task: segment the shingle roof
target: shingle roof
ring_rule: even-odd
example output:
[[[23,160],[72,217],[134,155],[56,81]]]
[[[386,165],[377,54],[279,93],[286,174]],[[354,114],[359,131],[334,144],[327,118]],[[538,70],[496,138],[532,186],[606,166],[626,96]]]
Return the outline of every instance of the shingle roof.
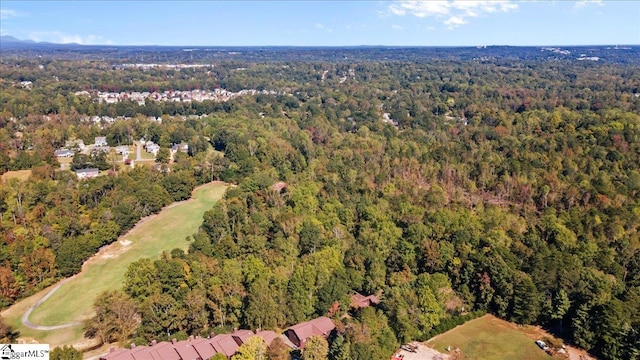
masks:
[[[231,335],[236,343],[240,346],[245,343],[248,338],[255,335],[251,330],[235,330]]]
[[[315,319],[292,326],[286,331],[293,331],[302,344],[311,336],[316,335],[327,337],[331,331],[335,328],[335,326],[332,320],[326,317],[320,317]]]
[[[202,339],[197,339],[192,342],[192,344],[195,350],[200,356],[203,359],[208,359],[214,356],[218,352],[214,348],[209,339],[201,338]]]
[[[162,342],[152,347],[150,352],[152,357],[156,360],[180,360],[180,356],[175,349],[174,344],[166,342]]]
[[[211,341],[216,351],[224,354],[225,355],[230,357],[236,353],[239,347],[231,335],[225,334],[216,335]]]
[[[74,171],[77,173],[86,173],[95,172],[99,172],[99,169],[97,168],[87,168],[85,169],[78,169]]]
[[[133,359],[138,360],[154,360],[150,352],[151,348],[144,346],[139,346],[129,352],[129,354]]]
[[[270,346],[274,339],[278,337],[278,335],[273,331],[268,330],[266,331],[258,331],[256,332],[256,336],[258,336],[262,338],[267,345],[268,346]]]
[[[233,333],[216,335],[211,338],[196,338],[192,337],[188,340],[156,343],[155,341],[149,346],[139,346],[128,349],[113,349],[107,354],[101,356],[99,360],[207,360],[219,352],[228,357],[235,355],[240,345],[238,342],[243,343],[251,336],[260,336],[269,346],[279,335],[270,330],[253,332],[249,330],[237,330]],[[310,335],[320,335],[327,336],[336,327],[329,318],[323,317],[290,328],[308,329]],[[294,346],[283,335],[283,339],[290,347]]]
[[[176,344],[175,345],[175,349],[179,356],[183,360],[195,360],[199,358],[199,354],[196,351],[193,346],[193,340],[186,342],[182,341]],[[209,358],[204,358],[207,359]]]
[[[361,294],[356,292],[352,297],[351,305],[353,306],[360,307],[367,307],[373,304],[378,304],[379,300],[377,296],[373,295],[365,296]]]

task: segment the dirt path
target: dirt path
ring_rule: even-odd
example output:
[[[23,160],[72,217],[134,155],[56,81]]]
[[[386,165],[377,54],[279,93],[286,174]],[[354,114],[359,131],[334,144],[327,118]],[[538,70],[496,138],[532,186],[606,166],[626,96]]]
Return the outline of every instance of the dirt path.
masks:
[[[76,326],[83,323],[79,321],[58,325],[52,326],[47,326],[37,325],[28,320],[29,317],[34,310],[51,296],[66,282],[72,278],[71,277],[61,281],[44,296],[29,308],[23,315],[21,319],[23,325],[29,328],[37,330],[46,331],[56,330]]]

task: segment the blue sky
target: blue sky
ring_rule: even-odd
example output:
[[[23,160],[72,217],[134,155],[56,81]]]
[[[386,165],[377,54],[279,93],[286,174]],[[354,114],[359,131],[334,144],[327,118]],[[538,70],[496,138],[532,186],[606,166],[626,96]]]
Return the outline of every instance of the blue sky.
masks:
[[[504,0],[476,1],[465,0],[385,1],[165,1],[24,1],[1,0],[0,5],[0,34],[38,41],[66,43],[129,45],[227,46],[272,45],[316,46],[377,45],[406,46],[544,45],[640,44],[640,0],[614,1],[603,0],[559,1],[526,1]]]

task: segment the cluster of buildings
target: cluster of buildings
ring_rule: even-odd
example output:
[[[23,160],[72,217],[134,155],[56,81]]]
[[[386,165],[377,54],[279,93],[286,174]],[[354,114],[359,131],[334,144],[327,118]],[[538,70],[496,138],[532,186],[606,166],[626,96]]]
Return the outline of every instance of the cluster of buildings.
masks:
[[[118,69],[131,68],[146,69],[157,68],[176,69],[199,68],[212,68],[215,66],[212,64],[168,64],[146,63],[124,63],[126,64],[117,65],[116,68]]]
[[[206,338],[190,336],[188,340],[181,341],[173,340],[169,342],[160,342],[152,341],[149,346],[137,346],[133,343],[129,349],[118,349],[112,348],[109,353],[101,356],[99,360],[207,360],[219,353],[230,359],[249,338],[256,336],[262,339],[267,347],[270,347],[276,338],[280,338],[284,344],[292,349],[303,349],[310,338],[314,336],[320,336],[327,339],[336,327],[330,318],[323,316],[291,326],[279,335],[269,330],[240,330],[236,329],[230,334],[212,334]],[[375,295],[365,296],[356,292],[352,295],[350,307],[355,308],[363,308],[379,304],[379,298]]]
[[[109,152],[112,148],[108,146],[106,136],[94,137],[94,143],[89,145],[85,145],[83,140],[79,139],[71,140],[66,141],[64,148],[61,148],[54,151],[54,155],[58,158],[72,158],[76,152],[87,153],[91,151]],[[99,176],[99,168],[87,168],[85,169],[79,169],[75,171],[77,178],[81,180],[84,179],[93,178]],[[113,148],[116,154],[122,155],[123,159],[129,155],[129,146],[121,145]]]
[[[335,327],[333,321],[326,317],[321,317],[295,325],[285,330],[281,336],[272,331],[258,330],[254,332],[250,330],[236,330],[230,334],[212,334],[205,338],[191,336],[188,340],[178,341],[174,339],[170,342],[160,342],[152,341],[149,346],[135,346],[133,343],[130,349],[111,349],[109,353],[100,357],[100,360],[207,360],[220,353],[229,358],[236,354],[239,348],[250,338],[256,336],[262,339],[266,345],[270,346],[276,338],[280,338],[284,344],[293,349],[304,348],[307,340],[313,336],[321,336],[327,339]]]
[[[107,142],[106,137],[95,137],[94,143],[86,146],[82,140],[70,140],[65,143],[65,147],[54,151],[54,155],[58,158],[72,158],[78,152],[87,154],[96,151],[109,153],[112,149],[118,155],[122,156],[123,162],[128,165],[134,163],[131,161],[127,161],[130,153],[130,146],[124,145],[114,147],[110,147]],[[75,170],[78,179],[86,179],[99,176],[99,170],[96,168]],[[143,137],[140,141],[140,143],[147,153],[157,156],[160,146],[152,141],[146,141]],[[186,143],[179,144],[173,144],[170,150],[171,155],[180,152],[188,153],[190,146]],[[61,166],[64,170],[64,165]],[[137,157],[135,160],[139,160]]]
[[[94,144],[85,145],[83,140],[79,139],[66,141],[65,147],[58,149],[54,151],[54,155],[59,158],[70,158],[74,156],[76,150],[84,153],[91,150],[104,151],[106,152],[110,150],[107,142],[106,137],[94,137]],[[116,152],[120,154],[128,153],[128,147],[124,146],[120,146],[116,148]]]
[[[241,96],[263,94],[277,95],[277,91],[267,90],[244,89],[237,92],[234,92],[219,88],[212,90],[204,90],[198,89],[185,91],[175,90],[169,90],[161,92],[139,92],[135,91],[129,92],[103,92],[99,91],[95,93],[99,103],[115,104],[121,101],[128,100],[136,102],[139,106],[144,106],[147,100],[152,100],[158,102],[178,102],[189,103],[193,101],[198,102],[208,100],[220,102],[228,101],[230,99]],[[91,96],[92,94],[87,91],[80,91],[75,93],[76,96]]]

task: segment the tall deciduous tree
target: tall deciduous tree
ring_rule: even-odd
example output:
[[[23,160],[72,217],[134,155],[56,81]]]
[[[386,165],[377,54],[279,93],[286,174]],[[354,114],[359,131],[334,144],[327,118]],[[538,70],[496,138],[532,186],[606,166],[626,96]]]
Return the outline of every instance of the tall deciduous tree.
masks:
[[[3,343],[11,343],[15,342],[19,335],[19,332],[14,330],[10,325],[6,323],[4,317],[0,316],[0,342]]]
[[[124,343],[129,337],[135,333],[140,323],[140,315],[138,314],[136,304],[126,294],[118,290],[110,290],[102,293],[98,296],[94,304],[95,316],[84,322],[85,335],[92,338],[97,337],[101,343],[108,343],[114,341]]]
[[[52,350],[50,354],[50,360],[82,360],[82,353],[74,348],[73,346],[64,345],[63,347],[57,347]]]
[[[270,360],[290,360],[291,358],[290,351],[291,353],[291,348],[285,344],[283,340],[279,336],[272,341],[272,342],[267,351],[267,358]]]
[[[303,352],[302,360],[326,360],[328,357],[328,351],[329,349],[327,340],[320,336],[314,335],[308,339]]]
[[[261,337],[256,336],[252,336],[247,339],[238,349],[237,353],[232,357],[232,360],[267,360],[267,347],[265,343]]]

